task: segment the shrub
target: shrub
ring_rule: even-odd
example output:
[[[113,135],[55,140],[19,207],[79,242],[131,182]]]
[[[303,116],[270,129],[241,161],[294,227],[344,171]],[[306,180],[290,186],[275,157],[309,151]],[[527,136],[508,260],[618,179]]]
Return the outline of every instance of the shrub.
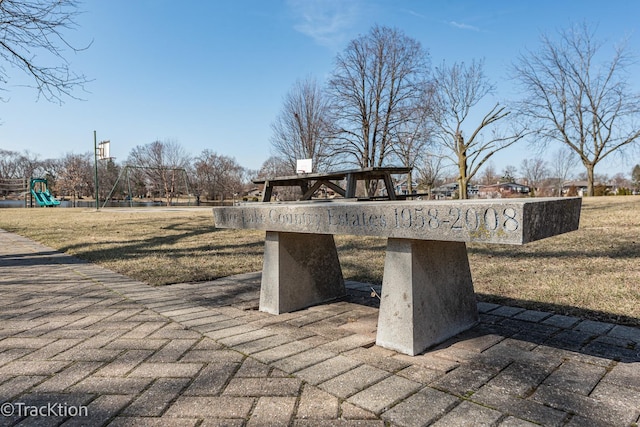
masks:
[[[571,185],[567,191],[566,196],[571,197],[576,197],[578,194],[577,188],[575,185]]]

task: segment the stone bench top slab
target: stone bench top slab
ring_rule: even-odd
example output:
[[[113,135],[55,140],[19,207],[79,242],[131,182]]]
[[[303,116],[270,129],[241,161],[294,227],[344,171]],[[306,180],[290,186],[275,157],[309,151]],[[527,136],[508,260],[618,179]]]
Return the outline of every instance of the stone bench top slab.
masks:
[[[510,244],[523,244],[564,233],[578,229],[582,198],[522,198],[518,199],[489,199],[475,200],[358,202],[349,200],[329,201],[293,202],[262,204],[252,203],[231,207],[214,207],[213,212],[216,228],[251,229],[294,233],[359,235],[409,239]]]

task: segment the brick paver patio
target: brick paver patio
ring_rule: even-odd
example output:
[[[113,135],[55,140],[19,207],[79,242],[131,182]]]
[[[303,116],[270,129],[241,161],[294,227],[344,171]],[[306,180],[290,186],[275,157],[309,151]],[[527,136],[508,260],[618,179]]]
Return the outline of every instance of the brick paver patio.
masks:
[[[25,238],[0,230],[0,425],[219,426],[536,426],[635,426],[640,420],[640,329],[529,310],[481,303],[481,324],[420,356],[410,357],[374,346],[378,311],[368,285],[349,282],[349,299],[278,316],[257,311],[260,274],[252,273],[205,283],[153,287],[53,250]]]

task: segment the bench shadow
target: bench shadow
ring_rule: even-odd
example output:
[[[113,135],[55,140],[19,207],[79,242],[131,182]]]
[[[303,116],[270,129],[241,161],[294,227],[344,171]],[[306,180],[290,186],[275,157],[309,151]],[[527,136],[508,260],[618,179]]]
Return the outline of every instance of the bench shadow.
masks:
[[[43,251],[36,253],[20,253],[5,255],[0,255],[0,267],[16,267],[41,266],[55,264],[68,264],[73,265],[86,263],[86,261],[55,251]]]
[[[511,299],[500,304],[484,302],[492,295],[477,294],[479,302],[480,322],[474,327],[424,352],[427,353],[471,340],[485,340],[489,336],[515,340],[528,343],[532,346],[540,345],[565,351],[627,363],[640,362],[640,329],[625,324],[635,325],[640,324],[640,319],[615,315],[608,313],[554,304],[541,306],[539,302]],[[213,308],[231,305],[242,310],[258,310],[260,289],[261,272],[247,274],[220,279],[206,283],[212,288],[210,293],[189,292],[187,298],[191,301],[205,307]],[[344,302],[379,309],[381,285],[371,285],[359,282],[346,281],[346,295],[334,302]],[[525,306],[536,303],[538,310],[526,310]]]
[[[58,251],[75,254],[74,256],[90,262],[106,262],[135,257],[143,257],[153,255],[169,255],[176,258],[185,257],[191,257],[201,254],[212,254],[238,251],[250,255],[261,255],[263,250],[264,242],[258,239],[254,242],[241,242],[233,241],[225,243],[220,243],[215,239],[203,238],[201,244],[193,245],[183,248],[176,247],[181,240],[190,239],[223,231],[212,227],[201,229],[190,229],[168,236],[150,236],[143,239],[127,242],[112,240],[101,241],[99,245],[85,243],[62,246]],[[165,228],[177,230],[180,224]]]
[[[511,259],[518,258],[541,259],[548,259],[567,258],[571,259],[580,258],[598,258],[621,259],[635,259],[640,257],[640,244],[634,245],[626,245],[620,244],[607,247],[602,247],[595,250],[584,251],[579,248],[573,249],[540,250],[530,251],[517,248],[504,249],[474,246],[469,246],[467,249],[469,254],[488,256],[495,258],[504,258]]]
[[[204,228],[198,229],[185,230],[179,233],[167,236],[152,236],[142,239],[128,242],[124,242],[116,240],[106,240],[99,243],[101,245],[112,245],[115,247],[106,249],[96,248],[96,244],[92,243],[83,243],[61,246],[59,252],[72,252],[78,256],[87,259],[95,259],[112,260],[136,253],[152,253],[159,252],[159,249],[153,249],[163,245],[174,245],[185,238],[195,237],[213,232],[213,229]],[[178,223],[164,228],[168,229],[177,230]],[[180,253],[180,250],[175,251]]]
[[[638,318],[556,304],[542,304],[536,301],[503,298],[491,295],[477,293],[480,316],[480,321],[478,325],[432,348],[426,350],[425,353],[435,350],[445,348],[464,341],[494,335],[558,349],[627,363],[640,362],[640,329],[636,327],[640,322]],[[378,308],[380,301],[373,291],[380,295],[380,286],[370,285],[371,291],[365,291],[361,285],[358,289],[347,289],[346,302]],[[501,298],[501,304],[484,302],[497,301]],[[537,310],[530,310],[525,307],[535,306]]]
[[[627,363],[640,362],[640,332],[637,328],[605,322],[589,320],[581,317],[560,315],[552,312],[543,312],[547,317],[536,322],[517,315],[503,315],[503,310],[512,313],[518,313],[518,307],[506,306],[500,306],[486,311],[480,310],[480,323],[475,327],[456,336],[439,346],[440,347],[471,339],[493,335],[528,343],[610,360]],[[525,314],[525,309],[519,312]]]

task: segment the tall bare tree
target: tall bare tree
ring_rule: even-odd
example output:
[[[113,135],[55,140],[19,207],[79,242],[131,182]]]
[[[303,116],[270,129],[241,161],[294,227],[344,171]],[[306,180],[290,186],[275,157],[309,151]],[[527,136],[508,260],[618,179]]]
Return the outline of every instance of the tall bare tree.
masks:
[[[312,159],[314,171],[326,171],[331,166],[331,158],[328,147],[329,139],[332,133],[329,118],[329,104],[328,99],[318,85],[315,79],[309,78],[305,80],[298,80],[284,98],[284,103],[281,111],[271,126],[273,131],[271,142],[274,155],[283,159],[290,165],[290,174],[296,172],[296,162],[300,159]]]
[[[148,185],[160,192],[165,200],[168,207],[179,192],[179,187],[186,191],[186,169],[189,165],[190,157],[181,145],[175,141],[156,141],[151,143],[133,148],[128,157],[127,165],[133,168],[137,168],[146,180]]]
[[[402,126],[414,118],[415,105],[421,101],[427,71],[427,55],[418,41],[407,36],[399,30],[381,26],[374,26],[369,33],[352,40],[344,51],[337,56],[335,69],[328,85],[328,90],[332,98],[334,123],[338,127],[334,146],[335,152],[344,156],[348,162],[354,163],[362,168],[383,166],[397,141]],[[367,194],[374,194],[378,182],[373,181],[367,185]]]
[[[586,170],[588,184],[587,195],[594,196],[595,166],[607,157],[638,141],[640,137],[640,127],[636,121],[640,112],[640,95],[632,90],[628,80],[628,69],[632,59],[625,42],[613,48],[611,59],[605,62],[601,61],[603,44],[596,40],[595,33],[588,24],[584,23],[559,32],[559,40],[554,40],[542,34],[540,48],[537,52],[530,51],[520,56],[513,67],[513,73],[524,89],[527,95],[520,104],[522,113],[539,125],[538,132],[541,142],[558,141],[576,153]]]
[[[76,19],[79,12],[77,2],[73,0],[1,0],[0,5],[0,60],[20,70],[29,76],[39,95],[50,101],[62,103],[64,97],[75,98],[74,91],[87,83],[87,77],[76,74],[70,70],[68,62],[64,56],[66,51],[76,52],[82,49],[73,46],[65,36],[65,32],[76,27]],[[0,81],[4,86],[10,79],[8,71],[12,68],[0,67]]]
[[[423,98],[414,106],[413,113],[408,120],[398,126],[396,141],[393,145],[393,152],[403,165],[411,168],[407,175],[407,190],[410,195],[413,191],[412,185],[413,179],[413,170],[421,166],[427,168],[436,164],[440,164],[442,157],[427,153],[427,150],[432,143],[433,126],[431,120],[432,114],[433,92],[433,84],[427,83],[423,92],[422,91]]]
[[[448,66],[444,63],[435,69],[434,77],[435,85],[434,121],[436,126],[436,135],[442,145],[448,152],[447,158],[458,167],[459,198],[464,199],[468,198],[468,184],[483,166],[495,153],[512,145],[525,136],[525,128],[500,129],[495,125],[511,113],[497,103],[483,116],[479,123],[471,125],[469,133],[464,132],[471,112],[486,96],[492,94],[496,88],[484,75],[484,61],[474,61],[469,64],[458,63]]]

